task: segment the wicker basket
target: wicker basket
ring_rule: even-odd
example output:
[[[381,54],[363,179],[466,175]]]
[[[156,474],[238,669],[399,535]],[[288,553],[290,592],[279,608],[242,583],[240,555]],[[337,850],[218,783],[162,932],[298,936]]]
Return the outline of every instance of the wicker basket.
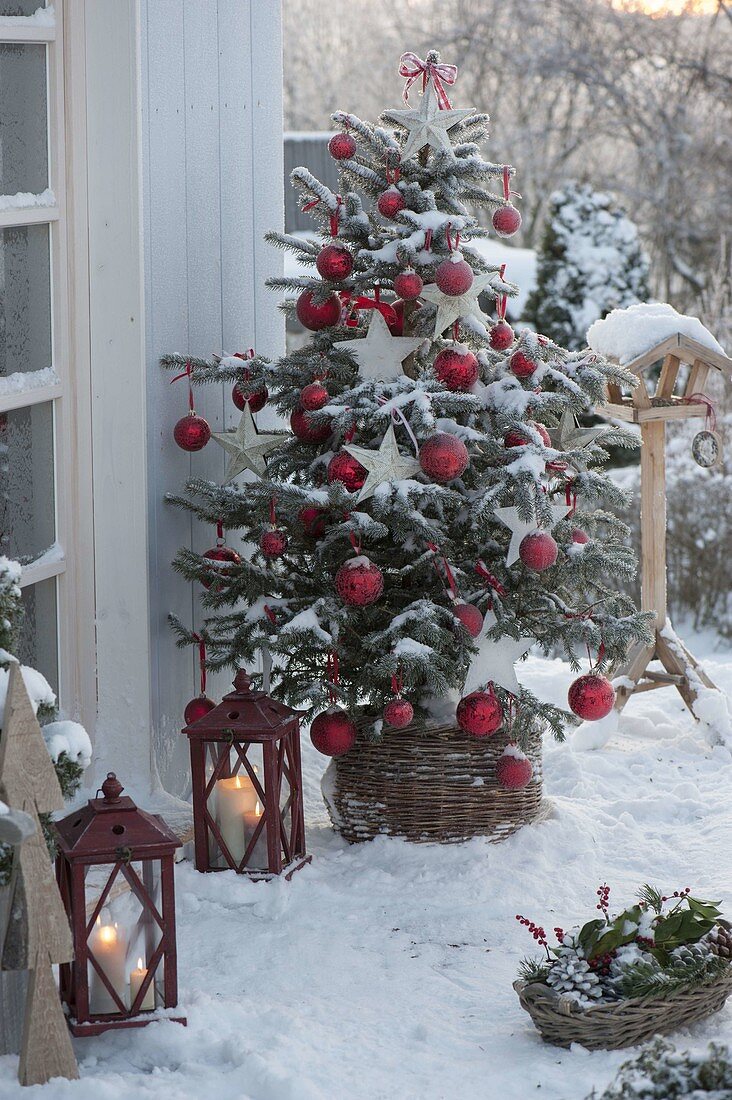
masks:
[[[331,762],[322,782],[323,795],[335,829],[350,843],[369,840],[381,834],[396,836],[417,842],[458,842],[479,835],[499,841],[543,814],[541,771],[541,735],[537,732],[526,750],[535,771],[532,780],[524,790],[504,790],[495,778],[495,766],[509,740],[503,731],[484,739],[471,738],[455,726],[429,727],[415,723],[401,730],[392,730],[379,744],[368,741],[364,733],[369,723],[361,722],[355,748]]]
[[[572,999],[558,993],[544,983],[529,983],[519,980],[513,983],[521,1004],[546,1042],[565,1047],[577,1042],[588,1049],[617,1049],[640,1044],[658,1034],[667,1034],[706,1017],[719,1010],[732,992],[732,964],[721,975],[708,982],[662,997],[628,998],[583,1009]]]

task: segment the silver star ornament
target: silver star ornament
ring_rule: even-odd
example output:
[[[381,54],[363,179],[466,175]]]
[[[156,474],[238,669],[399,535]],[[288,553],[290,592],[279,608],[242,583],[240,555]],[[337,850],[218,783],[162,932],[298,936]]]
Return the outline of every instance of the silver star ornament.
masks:
[[[245,470],[249,470],[261,478],[266,472],[266,456],[282,444],[284,437],[280,434],[258,432],[248,403],[235,430],[221,433],[212,433],[212,438],[228,452],[229,458],[224,483],[227,484]]]
[[[456,296],[445,295],[435,284],[429,284],[423,287],[419,297],[436,305],[437,309],[434,337],[438,336],[452,325],[454,321],[464,317],[473,316],[482,323],[487,323],[488,319],[480,308],[478,300],[481,293],[489,287],[495,277],[495,272],[475,276],[470,288],[464,294]]]
[[[551,505],[552,521],[549,527],[539,524],[535,516],[527,522],[519,516],[517,507],[502,507],[495,509],[494,513],[501,523],[510,529],[512,534],[505,563],[510,566],[519,559],[519,550],[522,540],[529,532],[540,531],[551,531],[556,524],[566,516],[571,508],[571,504]]]
[[[397,122],[409,131],[407,139],[401,153],[402,162],[426,146],[452,153],[452,145],[447,130],[475,112],[475,108],[440,110],[430,83],[421,100],[419,110],[390,110],[385,113],[386,117]]]
[[[529,636],[523,636],[517,640],[506,634],[497,640],[487,637],[488,632],[496,625],[497,619],[493,611],[488,611],[485,616],[482,629],[476,640],[478,651],[471,662],[466,679],[463,691],[464,696],[481,689],[491,682],[516,695],[519,691],[519,685],[514,668],[515,662],[526,654],[536,640]]]
[[[392,336],[382,315],[378,310],[374,310],[369,325],[366,337],[360,339],[334,342],[333,347],[348,352],[357,359],[360,377],[365,381],[387,382],[394,381],[403,376],[402,362],[418,348],[423,341],[422,337],[417,338]]]
[[[378,486],[384,483],[410,478],[421,471],[420,463],[416,459],[400,454],[393,426],[391,423],[377,451],[350,444],[345,445],[344,449],[357,459],[368,472],[367,478],[359,493],[357,500],[359,503],[373,496]]]
[[[567,451],[585,448],[610,430],[605,426],[590,428],[581,427],[577,424],[575,416],[571,409],[565,407],[559,426],[548,431],[554,448],[558,450]]]

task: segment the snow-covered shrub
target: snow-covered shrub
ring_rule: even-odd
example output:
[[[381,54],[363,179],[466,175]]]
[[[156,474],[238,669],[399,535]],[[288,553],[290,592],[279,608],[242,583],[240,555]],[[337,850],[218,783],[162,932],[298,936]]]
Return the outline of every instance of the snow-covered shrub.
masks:
[[[586,1100],[673,1100],[728,1100],[732,1093],[732,1061],[728,1047],[710,1042],[706,1052],[680,1052],[667,1040],[657,1038],[641,1050],[639,1055],[621,1065],[615,1080],[601,1095],[594,1092]]]
[[[537,285],[528,300],[524,316],[538,330],[564,346],[574,350],[585,347],[587,328],[614,308],[622,308],[648,297],[649,262],[639,240],[636,227],[608,193],[594,191],[589,185],[570,183],[553,193],[538,259]]]

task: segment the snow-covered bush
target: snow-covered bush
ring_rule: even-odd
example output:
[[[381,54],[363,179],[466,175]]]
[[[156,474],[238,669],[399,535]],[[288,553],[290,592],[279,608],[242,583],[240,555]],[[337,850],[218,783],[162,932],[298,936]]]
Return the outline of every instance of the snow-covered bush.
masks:
[[[622,308],[648,297],[649,262],[639,240],[636,227],[608,193],[594,191],[589,185],[568,183],[564,188],[553,193],[538,259],[537,285],[527,303],[524,317],[540,331],[573,351],[585,346],[587,329],[614,308]]]
[[[641,1050],[640,1054],[621,1066],[614,1082],[601,1094],[593,1092],[587,1100],[672,1100],[728,1100],[732,1093],[732,1061],[728,1047],[710,1042],[706,1052],[680,1052],[667,1040],[657,1038]]]

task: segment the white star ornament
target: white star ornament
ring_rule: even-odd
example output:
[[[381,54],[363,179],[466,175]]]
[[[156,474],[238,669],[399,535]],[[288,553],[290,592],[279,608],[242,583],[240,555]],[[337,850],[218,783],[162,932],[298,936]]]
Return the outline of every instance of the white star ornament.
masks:
[[[360,339],[334,342],[333,347],[347,352],[354,356],[358,363],[359,373],[364,381],[386,382],[395,381],[403,375],[402,362],[418,348],[423,341],[422,337],[417,338],[392,336],[382,315],[378,310],[374,310],[366,337]]]
[[[454,321],[464,317],[473,316],[482,323],[487,323],[488,319],[480,308],[478,300],[481,293],[491,285],[494,278],[494,272],[475,276],[470,288],[462,295],[452,296],[446,295],[434,284],[425,285],[420,293],[421,298],[436,305],[437,310],[434,336],[438,336],[452,325]]]
[[[478,651],[471,662],[463,690],[463,696],[484,688],[490,681],[515,695],[519,693],[519,685],[514,668],[515,662],[526,654],[537,639],[524,635],[518,640],[506,635],[496,640],[487,637],[488,632],[496,625],[497,619],[493,611],[486,612],[481,632],[476,640]]]
[[[407,140],[401,153],[402,162],[426,146],[439,150],[452,152],[452,145],[447,130],[475,112],[475,108],[440,110],[433,93],[432,87],[429,85],[421,100],[419,110],[390,110],[385,113],[388,118],[397,122],[409,131]]]
[[[224,483],[227,484],[245,470],[249,470],[261,478],[266,472],[266,456],[283,443],[285,437],[280,434],[258,432],[248,403],[235,430],[221,433],[212,433],[212,438],[228,452],[229,458]]]
[[[350,444],[345,445],[344,449],[360,462],[368,472],[367,478],[359,493],[358,499],[359,503],[373,496],[377,487],[382,483],[403,480],[421,472],[420,462],[415,459],[401,454],[396,441],[393,425],[391,423],[377,451]]]

